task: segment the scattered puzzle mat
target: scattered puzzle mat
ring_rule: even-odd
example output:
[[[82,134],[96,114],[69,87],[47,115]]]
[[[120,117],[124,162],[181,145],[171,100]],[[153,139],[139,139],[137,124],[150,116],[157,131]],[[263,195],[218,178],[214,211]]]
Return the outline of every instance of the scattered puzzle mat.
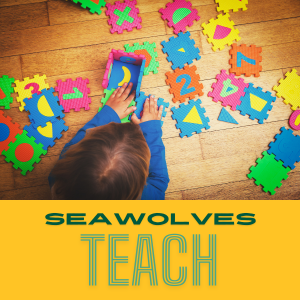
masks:
[[[229,20],[230,15],[227,13],[224,15],[221,14],[217,16],[217,19],[210,19],[208,24],[204,23],[201,25],[203,28],[203,34],[208,36],[208,42],[214,45],[212,48],[215,52],[218,48],[220,50],[224,49],[226,45],[231,46],[234,40],[238,41],[242,38],[239,37],[239,30],[234,28],[234,22]]]
[[[196,66],[185,66],[183,70],[176,69],[174,73],[169,72],[165,73],[168,78],[165,82],[172,87],[168,90],[174,95],[173,100],[174,103],[178,101],[183,102],[187,99],[185,98],[193,99],[196,95],[203,96],[202,88],[203,90],[203,85],[199,83],[200,77],[196,72],[197,69]]]
[[[139,10],[136,6],[137,2],[136,0],[125,0],[124,3],[120,3],[120,1],[116,1],[113,5],[109,3],[106,4],[107,10],[105,15],[109,16],[108,24],[112,26],[111,33],[118,32],[116,33],[121,34],[124,30],[131,31],[135,28],[140,29],[143,27],[141,26],[142,19],[138,16]]]
[[[285,99],[284,102],[286,104],[290,104],[292,110],[297,110],[295,109],[300,108],[300,77],[295,69],[292,69],[292,71],[285,74],[285,79],[281,79],[279,80],[279,84],[278,86],[274,86],[273,88],[277,93],[277,97],[281,97]]]
[[[219,121],[221,121],[234,124],[239,124],[230,114],[227,110],[223,107],[218,118]]]
[[[244,89],[245,95],[240,98],[241,104],[236,106],[236,109],[240,111],[240,113],[244,116],[247,114],[251,120],[257,119],[260,124],[263,124],[264,122],[269,116],[268,112],[272,110],[273,106],[272,103],[276,101],[277,98],[272,96],[270,92],[263,92],[261,87],[254,88],[252,83],[249,83],[249,86]]]
[[[17,134],[22,134],[22,131],[19,127],[21,126],[17,123],[13,123],[11,118],[9,116],[5,117],[4,118],[4,113],[1,109],[0,112],[0,155],[4,149],[6,151],[8,150],[8,146],[10,142],[15,142],[15,138]]]
[[[173,113],[172,118],[177,121],[176,128],[181,130],[180,137],[183,138],[184,136],[191,137],[195,133],[199,134],[204,127],[207,131],[210,128],[209,123],[210,122],[209,118],[204,115],[206,111],[204,107],[203,109],[200,104],[202,103],[200,99],[196,100],[198,101],[190,100],[188,104],[181,103],[178,108],[174,107],[170,108]]]
[[[150,43],[146,41],[143,45],[138,45],[140,44],[135,42],[133,46],[129,46],[129,44],[124,45],[125,51],[129,53],[130,52],[134,53],[137,55],[144,55],[146,59],[145,67],[144,71],[144,75],[148,75],[151,71],[152,72],[157,75],[158,71],[159,63],[156,59],[158,55],[156,51],[155,52],[156,47],[156,43],[154,43],[150,44]]]
[[[71,0],[75,3],[76,3],[80,2],[82,7],[85,9],[87,8],[89,9],[91,13],[98,13],[100,16],[101,12],[102,14],[101,7],[104,7],[106,3],[104,0]]]
[[[281,134],[277,134],[275,137],[276,142],[270,142],[269,147],[268,154],[274,154],[277,161],[281,160],[284,167],[288,167],[293,170],[295,167],[295,163],[300,161],[300,136],[295,136],[292,130],[288,129],[288,130],[284,127],[281,128]]]
[[[263,158],[258,158],[256,162],[258,164],[250,168],[251,173],[247,175],[250,179],[254,178],[256,180],[255,183],[257,185],[263,185],[263,192],[270,192],[271,195],[274,195],[276,193],[275,188],[280,188],[282,185],[281,181],[288,179],[288,173],[292,170],[289,168],[285,168],[282,161],[277,161],[274,154],[268,154],[266,150],[261,154],[263,154]]]
[[[30,79],[29,77],[23,79],[25,80],[21,81],[17,80],[15,82],[16,86],[13,90],[18,93],[18,94],[17,100],[20,104],[19,110],[23,112],[25,104],[23,100],[26,98],[28,98],[32,97],[32,94],[37,94],[35,93],[41,92],[42,89],[49,89],[49,85],[44,81],[47,79],[46,75],[41,76],[37,75],[34,75],[34,79]]]
[[[10,109],[10,104],[14,103],[13,102],[13,97],[10,95],[14,92],[14,88],[12,87],[12,83],[14,83],[14,78],[8,78],[10,77],[6,75],[2,75],[4,76],[0,77],[0,107],[4,107],[4,109]]]
[[[252,45],[248,47],[244,44],[238,46],[234,43],[231,50],[229,51],[232,58],[228,61],[231,65],[229,72],[234,73],[238,76],[244,74],[247,78],[253,74],[256,78],[260,76],[259,72],[262,71],[262,67],[259,63],[262,61],[262,57],[260,54],[263,48]]]
[[[159,11],[162,15],[162,19],[168,21],[168,26],[174,28],[174,33],[177,34],[181,31],[183,32],[185,31],[187,26],[192,26],[194,21],[197,21],[201,19],[198,15],[198,11],[196,9],[192,9],[192,5],[191,2],[188,2],[184,0],[174,0],[173,3],[169,2],[164,9],[162,7]]]
[[[45,127],[48,122],[54,123],[58,117],[62,118],[66,115],[63,114],[63,107],[58,104],[59,98],[53,95],[55,89],[51,88],[49,90],[43,89],[40,94],[34,94],[31,99],[24,99],[25,106],[25,110],[30,112],[29,118],[35,128],[40,126]]]
[[[220,12],[220,11],[229,12],[229,10],[233,10],[233,12],[237,12],[240,9],[244,10],[243,11],[247,10],[247,8],[248,0],[216,0],[214,1],[220,5],[217,7],[217,11]]]
[[[300,110],[295,110],[297,111],[294,111],[291,115],[289,119],[289,124],[292,129],[296,130],[300,130]]]
[[[249,85],[241,78],[237,79],[233,74],[227,74],[225,70],[221,70],[221,74],[216,75],[217,82],[212,84],[213,92],[208,92],[208,96],[213,98],[213,101],[216,102],[220,101],[223,107],[227,107],[225,106],[230,106],[232,111],[236,110],[236,107],[241,104],[241,97],[245,95],[244,89]]]
[[[5,150],[1,153],[6,157],[5,162],[12,162],[15,169],[21,168],[21,174],[25,176],[27,171],[31,171],[34,169],[33,164],[41,161],[40,155],[46,155],[47,151],[43,149],[43,144],[35,144],[35,138],[33,137],[29,138],[25,129],[21,134],[17,134],[15,142],[11,142],[8,146],[9,148],[6,152]]]
[[[70,109],[74,109],[76,112],[80,111],[80,108],[84,108],[85,110],[89,110],[90,108],[89,104],[91,103],[91,99],[88,96],[90,90],[87,86],[89,80],[87,79],[83,80],[82,78],[78,78],[74,81],[68,78],[64,83],[62,80],[57,80],[57,86],[54,90],[58,92],[59,101],[63,108],[65,112],[70,112]]]
[[[180,68],[180,69],[184,68],[184,64],[192,64],[194,60],[198,60],[202,57],[199,55],[200,51],[198,47],[195,47],[195,41],[190,38],[190,32],[187,31],[186,33],[179,32],[178,37],[171,37],[168,42],[162,41],[161,43],[163,47],[162,51],[168,54],[167,60],[173,64],[172,69]]]

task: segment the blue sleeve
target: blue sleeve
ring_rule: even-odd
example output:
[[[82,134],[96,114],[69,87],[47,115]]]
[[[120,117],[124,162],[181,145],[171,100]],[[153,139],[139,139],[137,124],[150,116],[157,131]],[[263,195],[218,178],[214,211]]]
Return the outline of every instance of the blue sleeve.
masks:
[[[141,199],[144,200],[165,200],[165,192],[168,186],[169,180],[168,171],[165,156],[165,148],[162,140],[162,136],[161,121],[159,120],[154,121],[150,121],[144,122],[140,124],[142,131],[150,150],[151,154],[150,164],[149,169],[149,175],[147,179],[147,183],[143,191]]]
[[[76,144],[84,138],[87,130],[96,127],[108,124],[109,122],[121,123],[121,121],[119,117],[115,111],[110,107],[106,105],[105,105],[100,112],[97,113],[94,118],[87,123],[79,130],[75,136],[70,142],[66,144],[61,152],[59,159],[61,159],[63,154],[67,151],[70,146]],[[51,172],[48,178],[50,188],[54,185],[55,179],[52,175]]]

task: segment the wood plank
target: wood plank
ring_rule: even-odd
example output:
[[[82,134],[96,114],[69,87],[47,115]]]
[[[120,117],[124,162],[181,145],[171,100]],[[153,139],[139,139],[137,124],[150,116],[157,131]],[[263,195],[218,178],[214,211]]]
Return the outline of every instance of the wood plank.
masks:
[[[138,30],[134,29],[130,32],[123,32],[123,34],[111,34],[107,20],[102,19],[98,20],[50,26],[42,28],[37,28],[22,30],[11,32],[4,32],[0,37],[0,52],[1,57],[45,51],[99,44],[104,44],[108,42],[113,42],[130,39],[147,38],[165,34],[165,27],[161,25],[161,19],[159,15],[155,13],[144,13],[146,14],[141,14],[144,20],[142,29]]]
[[[0,5],[0,7],[13,6],[32,3],[37,3],[46,2],[46,0],[1,0]]]
[[[0,76],[7,75],[10,77],[12,77],[16,80],[20,78],[22,78],[22,74],[21,65],[20,56],[14,56],[12,57],[8,57],[0,58]]]
[[[257,23],[283,19],[299,17],[300,15],[300,2],[295,0],[289,0],[285,1],[277,0],[267,1],[255,0],[251,0],[247,6],[248,10],[244,11],[240,10],[236,12],[229,11],[230,18],[237,25],[244,24]],[[208,5],[204,5],[200,6],[201,0],[196,0],[198,1],[193,1],[193,4],[198,11],[201,17],[200,21],[196,22],[190,27],[186,30],[193,31],[202,30],[201,23],[208,23],[209,19],[214,19],[223,12],[217,12],[217,4]],[[167,33],[171,35],[173,31],[172,28],[167,27]]]
[[[183,196],[181,190],[180,192],[168,193],[166,193],[165,198],[165,200],[183,200]]]
[[[4,164],[0,164],[0,180],[1,184],[0,187],[0,191],[4,191],[13,189],[14,187],[14,183],[13,170],[14,170],[11,163],[6,163]]]
[[[2,7],[0,10],[0,32],[4,32],[18,30],[48,26],[49,22],[47,8],[47,2],[42,2],[40,3],[34,3],[23,5]]]
[[[276,195],[271,195],[262,191],[262,186],[255,186],[254,180],[248,180],[237,182],[219,185],[215,185],[207,187],[183,191],[183,199],[188,200],[300,200],[300,190],[299,188],[300,172],[294,172],[289,175],[288,179],[282,181],[283,184],[281,188],[276,188]]]
[[[20,189],[18,188],[13,190],[2,192],[0,192],[0,199],[3,200],[51,200],[51,195],[49,185],[44,185],[40,186],[26,188],[22,188]]]

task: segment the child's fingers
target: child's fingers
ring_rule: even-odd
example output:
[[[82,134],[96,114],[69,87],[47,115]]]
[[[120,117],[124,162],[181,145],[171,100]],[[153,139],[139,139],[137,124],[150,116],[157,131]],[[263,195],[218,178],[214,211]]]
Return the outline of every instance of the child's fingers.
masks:
[[[158,109],[157,100],[158,99],[154,99],[155,102],[154,105],[155,112],[158,111],[159,107]]]
[[[150,108],[149,106],[150,113],[156,112],[155,111],[155,102],[153,96],[151,96],[150,99]]]
[[[132,101],[132,99],[133,101],[136,95],[136,91],[133,91],[130,95],[125,101],[128,106]]]
[[[147,98],[144,104],[144,112],[149,112],[149,104],[150,106],[149,102],[149,98]]]
[[[120,89],[119,87],[119,89],[116,96],[119,97],[121,97],[124,91],[127,86],[127,85],[126,81]]]
[[[117,89],[112,93],[111,97],[115,97],[118,91],[118,89]]]
[[[130,114],[131,113],[132,113],[137,109],[136,106],[131,106],[129,107],[125,110],[125,112],[126,116]]]
[[[163,106],[162,104],[159,108],[158,115],[158,120],[161,120],[162,115],[163,111]]]
[[[132,122],[137,125],[141,123],[140,119],[138,119],[135,113],[133,113],[131,119]]]
[[[131,83],[129,83],[127,87],[124,91],[122,95],[122,98],[125,98],[123,100],[127,99],[127,98],[131,91],[133,84]]]

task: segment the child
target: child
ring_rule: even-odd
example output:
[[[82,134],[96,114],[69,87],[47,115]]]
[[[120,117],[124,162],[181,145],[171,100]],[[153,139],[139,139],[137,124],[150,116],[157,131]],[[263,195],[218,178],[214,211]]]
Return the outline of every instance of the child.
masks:
[[[163,107],[158,108],[156,100],[152,97],[146,100],[140,121],[134,113],[132,117],[132,123],[121,124],[120,120],[136,110],[136,106],[128,107],[135,96],[135,91],[129,96],[133,83],[125,84],[120,88],[116,89],[100,112],[82,128],[78,132],[71,142],[67,143],[63,149],[59,160],[50,174],[49,182],[53,199],[80,199],[117,200],[121,199],[164,200],[169,181],[168,172],[165,157],[165,149],[162,141],[161,118]]]

